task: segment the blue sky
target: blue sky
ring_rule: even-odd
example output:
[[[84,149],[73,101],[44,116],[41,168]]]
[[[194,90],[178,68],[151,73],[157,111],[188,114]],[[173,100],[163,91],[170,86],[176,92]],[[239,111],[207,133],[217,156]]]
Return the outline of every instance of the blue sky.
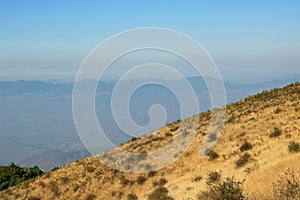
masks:
[[[192,37],[205,47],[217,64],[224,78],[231,81],[240,82],[262,81],[269,78],[292,74],[300,74],[300,1],[294,0],[279,1],[273,0],[261,1],[257,0],[241,1],[217,1],[213,0],[207,1],[129,1],[53,0],[18,0],[0,0],[0,80],[35,79],[51,79],[72,80],[83,59],[96,45],[108,37],[128,29],[152,26],[168,28],[182,32]]]

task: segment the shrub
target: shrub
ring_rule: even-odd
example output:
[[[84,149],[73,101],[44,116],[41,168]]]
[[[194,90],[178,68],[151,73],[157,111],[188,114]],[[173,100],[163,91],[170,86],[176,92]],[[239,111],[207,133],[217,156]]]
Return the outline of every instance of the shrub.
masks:
[[[86,168],[87,172],[92,173],[96,170],[95,169],[93,166],[87,166]]]
[[[227,122],[229,123],[233,123],[236,118],[234,114],[233,114],[228,118]]]
[[[216,152],[212,150],[212,151],[209,152],[208,155],[210,161],[214,160],[218,158],[219,158],[218,152],[217,154]]]
[[[239,147],[241,148],[239,148],[241,152],[245,151],[250,150],[253,148],[253,145],[247,141],[246,141]]]
[[[156,175],[158,173],[155,171],[151,171],[148,173],[148,177],[152,177]]]
[[[153,192],[149,194],[148,199],[151,200],[174,200],[174,198],[168,195],[168,189],[164,187],[159,187],[157,188],[156,188]]]
[[[212,184],[213,183],[219,182],[221,178],[221,173],[216,171],[209,171],[208,173],[208,177],[206,183],[208,185]]]
[[[227,177],[226,179],[222,180],[221,176],[219,179],[213,182],[207,180],[207,183],[208,191],[205,191],[201,192],[197,195],[197,199],[200,200],[204,199],[219,200],[242,200],[246,199],[243,190],[243,185],[244,181],[242,182],[236,180],[235,177]]]
[[[122,176],[120,177],[121,185],[124,186],[132,185],[135,183],[133,181],[129,180],[124,176]]]
[[[278,107],[277,107],[275,111],[275,114],[279,114],[282,110]]]
[[[21,183],[27,180],[29,180],[38,176],[42,175],[44,173],[36,166],[27,168],[23,168],[18,166],[13,163],[12,163],[8,166],[0,166],[0,191],[7,189],[9,187],[11,187]]]
[[[284,176],[280,177],[277,181],[273,182],[273,197],[275,200],[290,199],[300,199],[300,187],[299,189],[300,181],[300,174],[296,174],[291,170],[287,170]]]
[[[180,126],[180,124],[176,124],[178,125],[173,125],[170,130],[172,132],[174,132],[178,130]]]
[[[278,128],[275,128],[274,130],[270,135],[271,138],[279,137],[282,133],[282,130]]]
[[[300,144],[298,142],[292,141],[291,143],[290,141],[288,148],[291,153],[295,153],[300,151]]]
[[[147,179],[143,176],[138,176],[137,181],[138,184],[142,185]]]
[[[166,135],[164,136],[168,137],[172,137],[174,135],[172,133],[168,132],[164,134]]]
[[[136,194],[132,193],[130,194],[128,194],[127,199],[128,200],[138,200],[138,198]]]
[[[59,169],[59,167],[55,166],[57,167],[55,167],[52,169],[51,170],[51,171],[55,171]]]
[[[98,197],[94,194],[88,194],[85,199],[88,200],[94,200]]]
[[[167,182],[168,181],[164,178],[160,178],[158,181],[154,181],[153,184],[155,186],[162,186],[166,184]]]
[[[238,168],[242,167],[247,164],[250,160],[251,159],[251,155],[248,153],[243,154],[245,155],[239,156],[241,157],[237,160],[236,165]]]

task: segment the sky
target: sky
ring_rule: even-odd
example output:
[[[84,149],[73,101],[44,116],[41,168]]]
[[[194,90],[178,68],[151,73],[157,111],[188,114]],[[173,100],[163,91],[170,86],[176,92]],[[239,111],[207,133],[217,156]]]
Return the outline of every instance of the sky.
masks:
[[[171,0],[134,1],[130,0],[126,1],[58,0],[0,0],[0,80],[14,80],[25,79],[48,80],[52,79],[72,81],[83,60],[94,47],[107,38],[120,32],[135,28],[150,27],[159,27],[171,29],[181,32],[193,38],[205,48],[217,65],[224,79],[229,81],[242,83],[247,82],[263,81],[271,78],[294,74],[300,74],[300,1],[284,0],[255,0],[241,1],[233,0],[181,1]]]

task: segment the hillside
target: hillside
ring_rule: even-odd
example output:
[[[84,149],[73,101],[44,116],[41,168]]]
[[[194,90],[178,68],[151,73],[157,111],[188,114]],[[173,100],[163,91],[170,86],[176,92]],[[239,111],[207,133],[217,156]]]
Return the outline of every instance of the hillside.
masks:
[[[274,199],[273,189],[276,181],[279,177],[284,176],[287,170],[296,174],[295,180],[299,172],[300,156],[299,148],[296,143],[300,141],[300,82],[291,85],[249,97],[239,102],[228,105],[226,109],[227,118],[219,140],[212,153],[203,158],[199,158],[199,152],[207,131],[210,118],[210,111],[199,114],[183,121],[191,125],[185,132],[190,133],[197,133],[196,137],[192,144],[182,157],[172,164],[155,172],[135,174],[122,172],[108,168],[101,164],[96,156],[77,161],[34,180],[6,190],[0,193],[0,199],[135,199],[148,199],[150,194],[159,187],[162,194],[167,189],[170,196],[177,200],[197,199],[197,195],[202,191],[207,190],[206,180],[210,171],[222,172],[224,177],[235,176],[237,180],[244,181],[244,193],[251,199]],[[139,138],[134,139],[120,146],[132,152],[150,152],[166,144],[177,134],[180,120],[164,127],[159,130]],[[194,122],[200,117],[200,127]]]

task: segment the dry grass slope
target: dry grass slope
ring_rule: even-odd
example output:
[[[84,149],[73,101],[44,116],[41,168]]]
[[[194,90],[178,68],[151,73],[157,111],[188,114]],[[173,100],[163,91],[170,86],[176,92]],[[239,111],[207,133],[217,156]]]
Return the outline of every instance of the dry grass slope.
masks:
[[[200,192],[208,189],[205,181],[208,177],[208,172],[221,172],[225,178],[235,176],[235,179],[243,181],[244,192],[249,199],[284,199],[281,185],[291,180],[299,183],[299,174],[300,154],[297,145],[300,141],[300,84],[296,83],[280,89],[276,89],[253,96],[227,106],[227,118],[224,128],[214,151],[213,157],[199,158],[200,147],[205,137],[210,119],[210,112],[205,112],[182,121],[191,125],[185,130],[186,134],[196,132],[197,136],[188,150],[183,156],[171,165],[157,171],[142,174],[126,173],[111,169],[103,165],[98,160],[96,155],[70,164],[64,167],[49,173],[35,180],[4,191],[0,193],[0,199],[138,199],[148,199],[158,194],[161,195],[161,199],[196,199]],[[120,147],[133,152],[147,152],[154,151],[168,143],[177,133],[181,121],[177,121],[159,130],[139,138],[135,138]],[[297,190],[291,184],[287,189],[290,195]],[[196,123],[196,118],[200,118],[201,124]]]

